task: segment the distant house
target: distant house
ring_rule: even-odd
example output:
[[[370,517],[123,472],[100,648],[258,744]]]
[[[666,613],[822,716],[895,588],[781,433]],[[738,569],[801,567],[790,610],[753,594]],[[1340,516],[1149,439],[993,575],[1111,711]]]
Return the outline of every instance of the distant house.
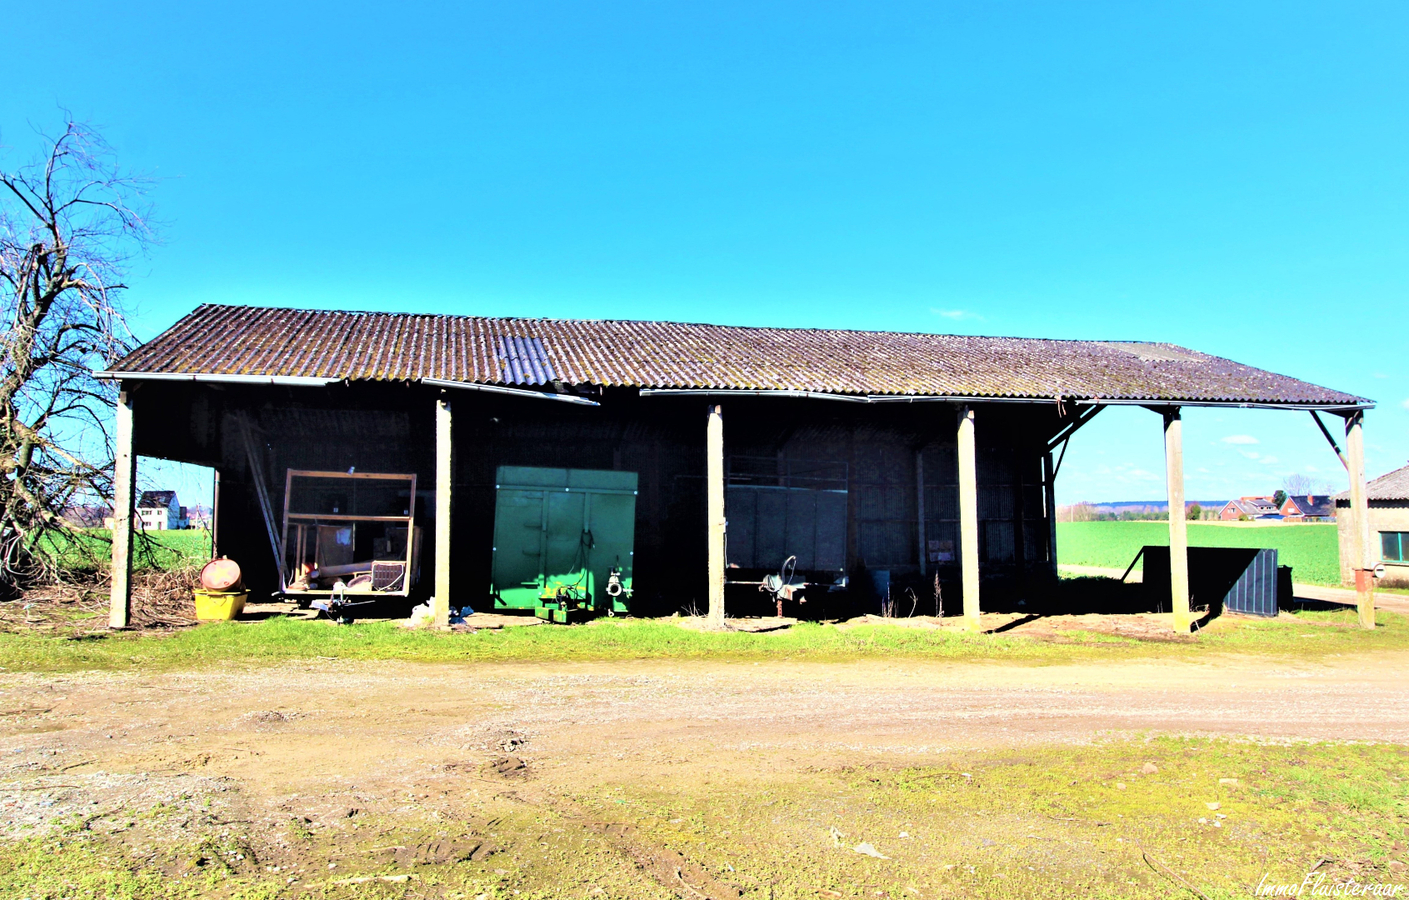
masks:
[[[1282,515],[1276,504],[1271,497],[1242,497],[1235,500],[1228,501],[1220,511],[1218,518],[1224,521],[1235,521],[1245,519],[1270,519],[1277,518]]]
[[[209,528],[211,524],[212,516],[211,508],[198,504],[192,507],[187,507],[186,517],[190,528]]]
[[[111,509],[105,506],[89,505],[74,505],[65,508],[61,517],[70,525],[77,528],[98,528],[105,527],[105,522],[111,515]]]
[[[158,530],[185,529],[190,526],[185,507],[180,506],[176,492],[172,491],[144,491],[138,501],[136,510],[142,530]]]
[[[1409,465],[1368,482],[1366,488],[1371,537],[1376,562],[1385,565],[1385,574],[1379,583],[1387,587],[1409,587]],[[1342,583],[1354,583],[1351,536],[1352,516],[1346,515],[1337,517]],[[1336,509],[1348,509],[1350,504],[1348,491],[1334,497]]]
[[[1336,517],[1334,499],[1329,495],[1293,495],[1286,498],[1280,509],[1281,514],[1286,521],[1322,522],[1334,521]]]

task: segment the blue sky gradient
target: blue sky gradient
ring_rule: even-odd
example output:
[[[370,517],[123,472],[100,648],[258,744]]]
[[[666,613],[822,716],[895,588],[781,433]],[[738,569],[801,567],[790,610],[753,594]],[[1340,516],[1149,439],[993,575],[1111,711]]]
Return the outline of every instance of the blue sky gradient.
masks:
[[[533,316],[628,318],[1175,342],[1378,400],[1366,423],[1372,477],[1409,459],[1409,366],[1403,349],[1408,281],[1409,7],[1401,3],[1107,3],[316,4],[75,4],[64,7],[81,36],[56,59],[52,11],[31,3],[8,10],[0,136],[7,159],[30,155],[65,107],[103,128],[125,162],[162,177],[156,193],[166,239],[133,273],[134,327],[148,338],[201,302]],[[1269,493],[1294,471],[1342,488],[1345,475],[1306,414],[1192,410],[1185,421],[1190,497]],[[1059,501],[1157,498],[1164,493],[1159,418],[1130,409],[1106,411],[1075,439],[1059,480]]]

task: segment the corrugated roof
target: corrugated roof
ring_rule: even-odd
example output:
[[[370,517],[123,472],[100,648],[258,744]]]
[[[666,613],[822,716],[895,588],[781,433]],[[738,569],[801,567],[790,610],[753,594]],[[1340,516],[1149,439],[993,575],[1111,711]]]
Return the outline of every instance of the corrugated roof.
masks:
[[[1409,464],[1366,483],[1366,495],[1368,500],[1400,501],[1409,499]],[[1335,500],[1348,500],[1350,492],[1346,491],[1336,495]]]
[[[427,378],[497,385],[538,385],[557,380],[568,384],[656,388],[778,390],[860,394],[1013,398],[1256,403],[1336,406],[1369,404],[1361,398],[1166,343],[1080,341],[812,329],[760,328],[644,321],[533,319],[301,310],[203,305],[113,367],[119,373],[290,376],[360,380],[416,380]]]

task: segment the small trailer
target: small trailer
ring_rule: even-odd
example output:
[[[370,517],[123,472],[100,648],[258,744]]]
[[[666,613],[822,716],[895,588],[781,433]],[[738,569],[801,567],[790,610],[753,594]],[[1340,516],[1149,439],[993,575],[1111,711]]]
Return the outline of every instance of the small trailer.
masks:
[[[415,474],[343,472],[290,469],[286,473],[281,540],[283,596],[326,612],[330,617],[349,622],[359,610],[387,597],[407,597],[418,580],[421,533],[415,517],[416,481]]]

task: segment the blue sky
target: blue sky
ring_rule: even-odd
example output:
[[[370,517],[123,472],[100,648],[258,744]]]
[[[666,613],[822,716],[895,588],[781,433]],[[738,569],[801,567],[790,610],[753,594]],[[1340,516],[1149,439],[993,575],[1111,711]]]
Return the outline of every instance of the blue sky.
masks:
[[[7,10],[0,142],[21,155],[35,146],[34,127],[55,128],[60,104],[102,127],[125,161],[162,177],[156,193],[166,239],[132,276],[136,331],[150,337],[200,302],[568,317],[611,317],[1175,342],[1376,399],[1366,426],[1372,476],[1409,460],[1409,367],[1403,347],[1409,279],[1409,7],[1401,3],[922,3],[276,4],[67,4],[64,17],[83,26],[55,62],[52,11],[32,3]],[[1185,420],[1190,497],[1270,492],[1291,471],[1343,486],[1343,473],[1306,414],[1195,410]],[[1160,498],[1164,490],[1159,418],[1126,408],[1106,411],[1075,439],[1059,480],[1059,501]]]

